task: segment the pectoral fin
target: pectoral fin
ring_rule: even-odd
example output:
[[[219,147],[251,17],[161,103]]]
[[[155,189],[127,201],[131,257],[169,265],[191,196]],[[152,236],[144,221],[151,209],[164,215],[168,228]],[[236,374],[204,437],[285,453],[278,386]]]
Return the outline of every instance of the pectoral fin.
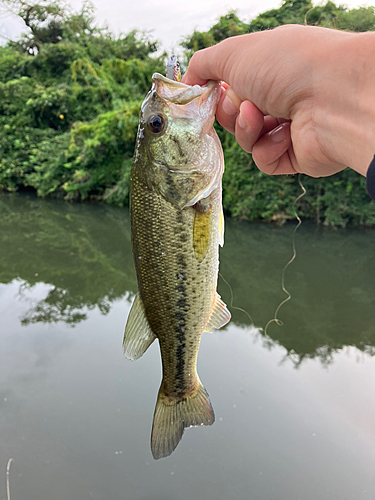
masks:
[[[202,262],[206,255],[209,247],[211,236],[211,227],[212,209],[211,205],[205,206],[201,205],[199,202],[194,205],[195,210],[193,232],[193,244],[195,257],[197,258],[198,262]]]
[[[221,299],[220,295],[216,294],[215,299],[209,320],[206,326],[205,331],[210,333],[212,330],[212,328],[219,329],[225,325],[230,321],[231,315],[225,303]]]
[[[141,299],[139,293],[136,296],[131,308],[126,325],[123,343],[123,347],[124,355],[130,360],[135,360],[141,357],[147,349],[156,338],[150,327],[146,317],[144,307]]]

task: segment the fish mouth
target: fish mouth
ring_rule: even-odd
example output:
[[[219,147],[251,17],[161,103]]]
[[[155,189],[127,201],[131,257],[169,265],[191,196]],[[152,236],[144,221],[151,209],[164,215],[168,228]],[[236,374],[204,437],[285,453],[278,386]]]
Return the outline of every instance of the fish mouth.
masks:
[[[152,77],[153,86],[152,87],[152,91],[154,91],[163,99],[175,104],[185,105],[197,98],[201,98],[203,99],[207,98],[212,94],[216,94],[216,104],[218,103],[220,96],[220,83],[216,81],[211,80],[206,84],[202,86],[196,85],[192,86],[172,80],[158,73],[154,73]]]

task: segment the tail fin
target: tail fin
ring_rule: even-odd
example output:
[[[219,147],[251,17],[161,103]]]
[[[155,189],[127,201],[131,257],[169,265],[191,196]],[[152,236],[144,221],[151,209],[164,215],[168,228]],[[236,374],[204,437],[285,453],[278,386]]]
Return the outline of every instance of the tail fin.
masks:
[[[209,425],[213,424],[215,419],[214,412],[210,402],[208,394],[200,382],[198,392],[187,398],[177,402],[171,402],[164,398],[160,389],[154,413],[153,425],[151,439],[151,449],[154,459],[164,458],[170,455],[177,446],[181,439],[186,427]]]

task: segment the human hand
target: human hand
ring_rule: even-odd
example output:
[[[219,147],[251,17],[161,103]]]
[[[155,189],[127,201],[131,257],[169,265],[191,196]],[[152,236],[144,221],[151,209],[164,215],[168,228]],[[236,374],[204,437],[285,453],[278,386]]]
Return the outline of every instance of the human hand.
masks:
[[[203,84],[209,79],[223,80],[222,94],[217,111],[217,119],[222,126],[235,135],[237,141],[244,150],[251,153],[259,169],[269,174],[289,174],[300,172],[316,177],[332,175],[348,166],[364,174],[374,152],[375,144],[375,127],[375,116],[373,83],[375,75],[374,51],[366,47],[374,45],[374,34],[357,34],[315,27],[290,25],[263,32],[259,32],[227,39],[217,45],[194,53],[183,81],[188,84]],[[363,61],[369,58],[369,51],[372,58],[372,73],[369,78],[365,77],[362,70]],[[372,97],[365,107],[366,95]]]

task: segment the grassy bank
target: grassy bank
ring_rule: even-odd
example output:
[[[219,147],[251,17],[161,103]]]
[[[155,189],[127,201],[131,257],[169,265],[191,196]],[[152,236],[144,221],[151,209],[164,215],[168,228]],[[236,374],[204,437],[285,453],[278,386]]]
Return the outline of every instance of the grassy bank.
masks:
[[[0,48],[0,189],[7,191],[33,189],[41,196],[63,197],[67,200],[95,200],[120,205],[128,204],[129,177],[140,105],[150,86],[151,74],[156,71],[164,73],[166,54],[154,57],[159,44],[141,33],[133,32],[115,37],[108,29],[94,27],[92,7],[86,2],[79,13],[72,13],[60,2],[27,3],[17,0],[8,2],[28,27],[28,33]],[[282,223],[294,216],[294,201],[301,191],[297,178],[290,176],[267,176],[258,171],[249,155],[241,150],[232,137],[218,126],[218,132],[223,145],[226,167],[223,183],[224,210],[227,214],[240,219]],[[284,2],[280,8],[265,12],[249,22],[242,21],[231,11],[206,32],[195,32],[182,42],[186,57],[185,64],[194,51],[216,43],[230,36],[266,29],[289,23],[303,23],[360,31],[375,30],[374,7],[349,10],[329,2],[323,6],[314,7],[309,0]],[[375,225],[375,206],[366,194],[364,179],[353,171],[347,170],[332,177],[321,179],[302,178],[307,194],[300,204],[299,211],[303,217],[315,220],[330,226]]]

